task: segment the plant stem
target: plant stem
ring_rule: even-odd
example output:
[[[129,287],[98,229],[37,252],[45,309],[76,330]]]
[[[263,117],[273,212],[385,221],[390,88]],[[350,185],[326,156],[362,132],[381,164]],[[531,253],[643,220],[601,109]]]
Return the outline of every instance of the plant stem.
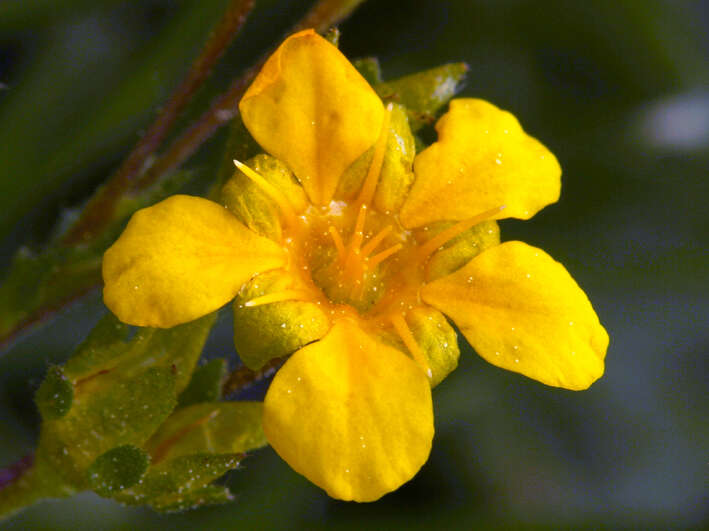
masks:
[[[120,167],[88,202],[80,216],[64,235],[61,243],[68,247],[81,245],[99,237],[114,220],[115,208],[121,197],[149,185],[164,174],[178,167],[208,139],[216,130],[238,114],[238,101],[272,50],[232,82],[228,90],[216,99],[210,108],[169,147],[157,161],[141,176],[149,159],[167,134],[181,110],[187,103],[238,30],[253,1],[240,1],[234,0],[194,64],[193,69],[182,84],[175,92],[171,100],[143,138]],[[297,31],[310,26],[320,33],[346,18],[363,0],[320,0],[291,31]],[[95,285],[86,285],[49,306],[39,304],[30,315],[14,325],[0,336],[0,348],[4,348],[24,331],[40,322],[99,285],[98,281]]]
[[[238,78],[233,81],[228,90],[214,100],[210,108],[172,144],[159,160],[140,179],[136,187],[142,188],[150,184],[162,175],[175,169],[194,153],[215,131],[238,115],[238,102],[273,50],[272,48]],[[318,32],[323,32],[349,15],[363,0],[320,0],[292,29],[290,33],[312,27]]]
[[[120,195],[132,187],[133,181],[139,176],[149,159],[166,137],[171,127],[194,94],[209,76],[213,67],[223,54],[243,25],[253,6],[253,0],[232,0],[222,18],[210,35],[204,47],[182,82],[173,93],[167,103],[149,129],[107,183],[99,189],[86,206],[77,222],[68,230],[63,239],[64,244],[69,245],[93,239],[111,219],[111,215]]]
[[[21,459],[5,468],[0,470],[0,490],[1,490],[18,479],[22,475],[31,467],[34,461],[34,454],[30,453],[23,457]]]
[[[41,460],[34,461],[32,453],[14,464],[0,471],[0,521],[11,516],[22,509],[31,505],[43,499],[67,497],[75,493],[75,489],[66,485],[53,469]]]

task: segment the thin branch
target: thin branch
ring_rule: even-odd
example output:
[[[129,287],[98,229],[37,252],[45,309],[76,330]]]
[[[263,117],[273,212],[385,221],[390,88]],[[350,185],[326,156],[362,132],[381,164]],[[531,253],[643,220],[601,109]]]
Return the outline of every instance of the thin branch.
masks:
[[[171,145],[159,160],[143,175],[136,187],[141,188],[149,185],[162,175],[175,169],[193,154],[215,131],[238,115],[238,103],[246,90],[274,49],[271,49],[238,78],[234,80],[227,91],[215,99],[209,109]],[[292,28],[291,33],[307,28],[312,28],[321,33],[343,20],[364,0],[321,0]]]
[[[133,182],[140,174],[150,157],[159,147],[169,132],[171,127],[197,90],[209,76],[213,67],[221,57],[242,27],[253,6],[253,0],[232,0],[222,18],[210,35],[200,54],[194,62],[186,77],[169,98],[168,102],[151,126],[122,164],[104,186],[100,188],[84,209],[79,219],[63,238],[63,243],[67,245],[89,240],[102,231],[122,193],[131,188]]]
[[[133,151],[140,151],[141,155],[130,155],[119,169],[88,203],[77,221],[64,237],[62,244],[69,246],[79,244],[99,235],[111,218],[114,208],[120,197],[130,190],[149,185],[165,173],[177,168],[193,153],[220,127],[224,125],[238,113],[238,102],[248,86],[272,51],[272,49],[231,84],[228,90],[216,99],[208,110],[172,144],[158,160],[140,179],[136,177],[154,150],[156,144],[164,138],[183,104],[168,103],[161,116],[169,110],[170,119],[160,117]],[[320,0],[291,31],[296,31],[311,27],[321,33],[346,18],[363,0]],[[2,348],[6,346],[23,332],[54,313],[97,285],[85,287],[48,308],[40,308],[15,326],[0,339]],[[216,47],[219,42],[226,48],[226,23],[222,21],[204,49]],[[209,53],[203,52],[194,64],[205,76],[209,73],[208,60],[199,58],[210,56],[215,62],[221,53],[213,50]],[[175,94],[185,94],[179,98],[189,99],[193,92],[178,88]],[[243,3],[244,17],[253,1],[249,0]],[[229,11],[225,17],[235,23],[238,17]],[[234,0],[230,7],[243,4]],[[198,84],[195,79],[190,84]],[[238,32],[239,26],[232,30]],[[190,74],[184,84],[190,79]]]
[[[245,366],[242,366],[233,371],[227,378],[222,387],[222,396],[227,396],[237,392],[242,391],[263,380],[273,375],[284,362],[285,360],[281,358],[275,358],[258,370],[254,371]]]

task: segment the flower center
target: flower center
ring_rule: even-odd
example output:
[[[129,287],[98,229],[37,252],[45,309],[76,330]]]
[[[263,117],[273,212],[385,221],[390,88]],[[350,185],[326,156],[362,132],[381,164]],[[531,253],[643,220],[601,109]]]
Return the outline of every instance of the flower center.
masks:
[[[404,268],[407,257],[411,257],[414,251],[415,243],[411,234],[403,230],[395,218],[370,209],[366,204],[334,202],[326,209],[313,209],[303,216],[308,227],[307,233],[300,244],[300,249],[313,283],[322,291],[330,303],[336,305],[348,305],[364,316],[382,312],[384,306],[389,305],[393,285],[399,285],[398,295],[416,299],[416,289],[423,281],[423,270],[419,267]],[[406,282],[401,281],[402,274],[406,275]],[[404,283],[410,288],[402,291]]]
[[[354,314],[374,327],[393,329],[428,376],[432,374],[425,355],[420,348],[406,322],[406,312],[421,304],[419,292],[425,281],[425,267],[429,256],[451,239],[478,223],[496,216],[503,207],[495,208],[469,219],[457,223],[421,244],[410,231],[403,228],[396,216],[379,212],[371,206],[381,170],[387,138],[391,106],[386,113],[381,135],[375,146],[371,163],[358,196],[352,201],[334,201],[323,207],[311,205],[303,213],[296,213],[289,199],[254,170],[237,161],[236,166],[277,203],[282,214],[284,243],[290,258],[287,268],[301,280],[298,287],[264,295],[246,302],[245,307],[289,300],[300,300],[314,302],[328,308],[332,316]]]

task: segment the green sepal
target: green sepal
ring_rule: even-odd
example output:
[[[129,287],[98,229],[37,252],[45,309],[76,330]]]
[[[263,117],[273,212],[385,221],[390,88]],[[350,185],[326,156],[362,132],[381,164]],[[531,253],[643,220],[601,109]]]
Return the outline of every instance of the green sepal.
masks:
[[[451,372],[457,367],[460,352],[456,333],[443,314],[437,310],[430,307],[417,307],[407,313],[406,318],[408,324],[417,343],[426,356],[430,368],[432,372],[431,386],[435,387]]]
[[[281,222],[281,214],[280,209],[274,200],[247,176],[237,169],[221,190],[221,202],[242,222],[257,233],[270,238],[278,242],[282,241]],[[260,154],[246,161],[247,166],[254,170],[283,194],[288,200],[295,211],[300,212],[307,207],[307,199],[305,193],[293,174],[284,163],[277,159],[268,155]]]
[[[66,377],[61,367],[57,366],[50,367],[44,380],[35,394],[35,401],[38,408],[43,419],[48,420],[58,419],[66,415],[70,409],[73,401],[74,390],[72,384]]]
[[[103,497],[110,497],[117,493],[138,483],[147,470],[150,460],[149,454],[142,449],[131,445],[124,445],[112,449],[99,456],[89,467],[87,471],[89,485],[92,490]]]
[[[147,504],[156,511],[163,513],[169,513],[180,512],[201,507],[227,503],[234,500],[234,496],[227,487],[216,485],[208,485],[202,488],[185,493],[172,493],[154,498]]]
[[[251,307],[244,305],[249,301],[269,293],[298,288],[298,279],[285,271],[271,271],[257,276],[244,286],[234,300],[234,344],[243,363],[252,370],[258,370],[271,359],[289,355],[303,346],[324,336],[330,328],[330,319],[320,306],[312,302],[296,301],[277,302]]]
[[[373,86],[382,83],[382,76],[380,64],[376,57],[367,57],[361,58],[352,61],[353,65],[369,84]]]
[[[426,125],[434,122],[438,112],[456,93],[469,68],[465,63],[451,63],[425,71],[377,84],[373,87],[384,102],[395,102],[403,105],[408,109],[411,128],[414,132]]]
[[[395,103],[392,108],[389,126],[388,137],[374,199],[374,205],[381,212],[397,212],[403,203],[414,180],[413,167],[413,161],[416,153],[414,137],[409,126],[409,119],[405,108]],[[353,162],[341,176],[335,195],[337,199],[350,199],[355,197],[360,191],[373,159],[374,148],[370,148]]]
[[[226,375],[227,367],[226,359],[216,358],[201,366],[196,368],[188,385],[182,392],[178,399],[178,408],[187,406],[192,404],[217,401],[221,396],[221,386]]]
[[[414,181],[413,164],[416,153],[415,143],[406,110],[402,105],[393,105],[389,127],[389,137],[374,198],[375,207],[381,212],[398,212],[406,198],[410,187]]]
[[[227,454],[244,452],[265,446],[267,442],[262,427],[262,402],[218,402],[196,404],[176,410],[144,446],[156,463],[186,455],[205,453]]]
[[[443,248],[431,256],[427,265],[426,274],[426,281],[430,282],[449,274],[459,269],[480,253],[489,248],[500,244],[500,235],[499,226],[495,220],[488,220],[474,226],[446,243]],[[443,230],[455,224],[455,222],[444,221],[432,224],[421,230],[426,233],[426,239],[434,236]]]
[[[198,454],[177,457],[150,466],[139,483],[130,488],[124,490],[114,496],[116,500],[129,505],[138,505],[147,504],[159,509],[173,505],[167,500],[178,501],[173,495],[181,495],[186,497],[191,493],[197,493],[210,483],[230,470],[237,468],[242,457],[238,454]]]

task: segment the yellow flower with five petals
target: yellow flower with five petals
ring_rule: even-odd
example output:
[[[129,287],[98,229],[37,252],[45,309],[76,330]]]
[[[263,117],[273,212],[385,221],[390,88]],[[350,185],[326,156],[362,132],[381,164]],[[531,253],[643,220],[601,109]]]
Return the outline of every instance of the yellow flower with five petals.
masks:
[[[289,37],[269,59],[239,104],[244,125],[267,153],[242,164],[224,190],[225,206],[201,198],[179,195],[137,212],[103,259],[104,302],[122,321],[140,326],[169,327],[198,318],[235,299],[235,342],[245,363],[258,367],[270,357],[292,354],[273,379],[265,398],[264,429],[271,446],[297,471],[338,499],[373,501],[409,480],[428,458],[434,433],[431,391],[457,364],[458,346],[447,316],[485,360],[552,386],[583,390],[603,374],[608,337],[586,296],[566,270],[543,251],[515,241],[500,243],[496,220],[508,217],[526,219],[559,198],[561,170],[555,158],[541,143],[526,134],[513,116],[480,99],[456,99],[437,123],[438,140],[415,156],[403,108],[383,102],[342,53],[309,29]]]

